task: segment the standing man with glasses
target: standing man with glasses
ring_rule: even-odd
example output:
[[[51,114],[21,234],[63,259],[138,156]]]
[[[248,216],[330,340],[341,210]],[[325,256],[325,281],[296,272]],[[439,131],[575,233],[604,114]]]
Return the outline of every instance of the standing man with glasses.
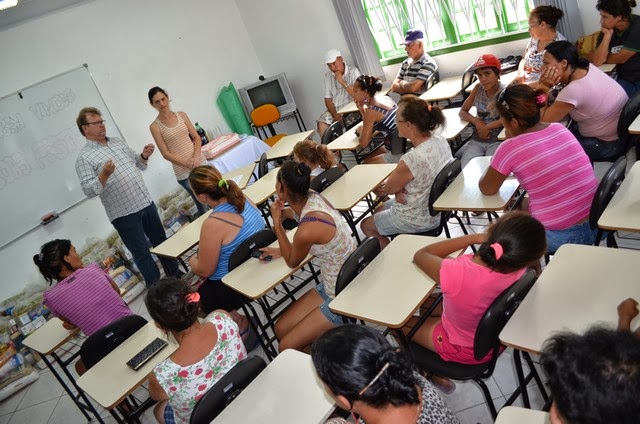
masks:
[[[425,92],[427,88],[427,82],[437,70],[438,66],[434,59],[425,53],[423,43],[424,39],[424,35],[422,31],[415,29],[411,29],[407,31],[404,43],[408,58],[402,64],[399,72],[392,86],[391,91],[401,94],[414,94],[419,95]]]
[[[121,237],[124,244],[131,252],[135,263],[142,274],[147,286],[154,284],[160,277],[160,273],[150,252],[147,237],[154,247],[166,240],[166,235],[155,205],[144,182],[141,171],[147,169],[147,162],[154,149],[154,144],[146,144],[141,154],[137,154],[122,139],[106,136],[106,128],[100,111],[93,107],[85,107],[79,112],[76,122],[81,134],[87,139],[87,143],[81,150],[76,161],[76,170],[84,193],[89,197],[99,196],[109,219]],[[172,276],[181,276],[177,260],[161,260],[166,274]]]

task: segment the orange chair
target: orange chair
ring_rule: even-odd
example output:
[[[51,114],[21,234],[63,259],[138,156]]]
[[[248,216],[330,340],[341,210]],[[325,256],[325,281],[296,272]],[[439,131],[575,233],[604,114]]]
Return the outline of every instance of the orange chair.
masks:
[[[280,114],[278,108],[272,104],[264,104],[254,109],[251,113],[251,118],[252,122],[258,129],[258,133],[260,133],[259,129],[262,128],[266,136],[268,135],[264,127],[266,126],[271,134],[264,142],[271,146],[275,145],[278,141],[287,134],[277,134],[272,124],[280,120]]]

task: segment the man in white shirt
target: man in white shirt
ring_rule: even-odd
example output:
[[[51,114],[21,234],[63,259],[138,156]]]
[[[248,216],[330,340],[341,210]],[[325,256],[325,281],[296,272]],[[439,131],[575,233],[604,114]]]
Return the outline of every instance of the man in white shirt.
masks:
[[[360,75],[360,71],[355,66],[347,66],[344,62],[340,52],[333,48],[326,53],[325,59],[329,72],[325,72],[324,78],[325,92],[324,102],[327,109],[317,120],[317,126],[320,137],[334,121],[342,121],[342,116],[336,112],[352,100],[353,92],[353,85],[355,81]]]

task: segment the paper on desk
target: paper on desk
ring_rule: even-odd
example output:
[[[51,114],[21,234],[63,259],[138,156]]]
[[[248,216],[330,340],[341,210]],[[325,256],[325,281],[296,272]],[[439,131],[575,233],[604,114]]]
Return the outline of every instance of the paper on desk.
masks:
[[[243,175],[238,175],[231,178],[229,178],[237,184],[240,184],[241,179],[242,181]]]

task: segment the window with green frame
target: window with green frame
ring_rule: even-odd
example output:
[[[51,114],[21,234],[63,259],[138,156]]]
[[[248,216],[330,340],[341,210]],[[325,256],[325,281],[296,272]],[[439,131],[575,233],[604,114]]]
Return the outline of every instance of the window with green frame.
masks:
[[[384,62],[393,62],[393,59],[407,56],[401,43],[404,39],[404,35],[409,28],[416,28],[423,30],[425,34],[425,49],[430,51],[455,46],[459,46],[514,34],[521,34],[528,29],[528,16],[532,7],[532,0],[362,0],[365,15],[374,38],[379,58]]]

